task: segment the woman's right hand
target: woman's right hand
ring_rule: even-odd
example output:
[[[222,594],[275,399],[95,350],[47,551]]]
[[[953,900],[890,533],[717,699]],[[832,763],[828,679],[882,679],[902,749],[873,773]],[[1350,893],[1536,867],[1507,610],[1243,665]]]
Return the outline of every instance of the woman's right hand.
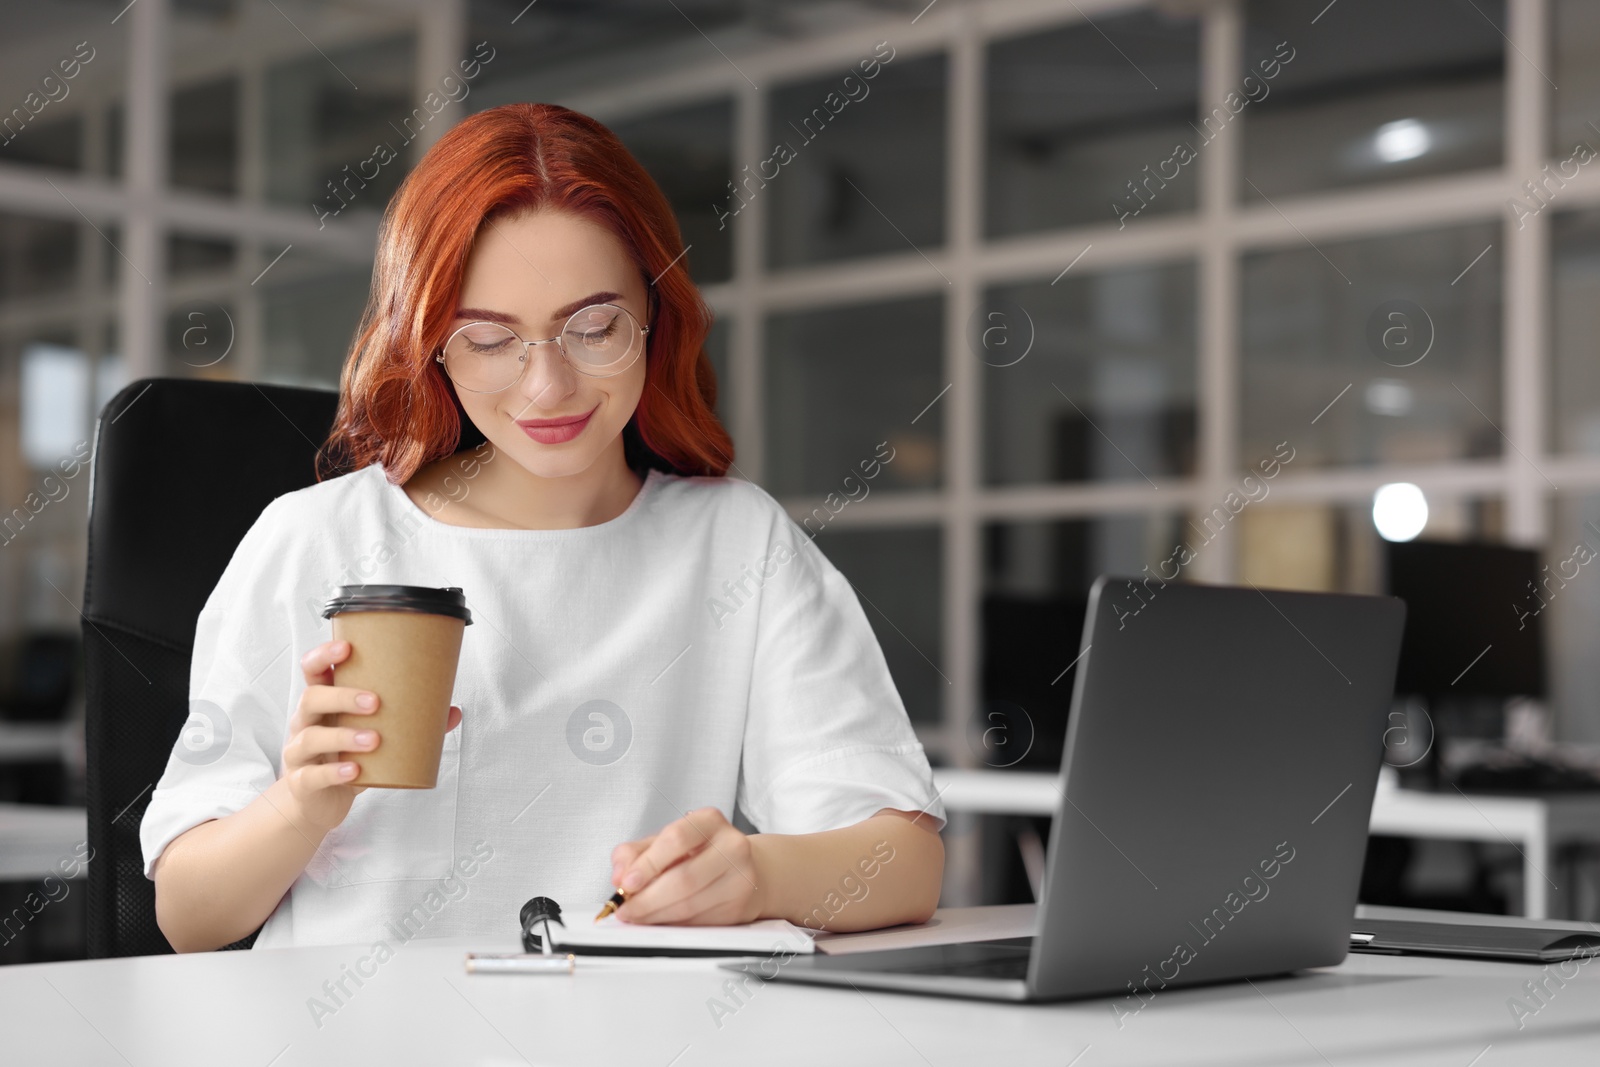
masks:
[[[356,763],[338,760],[339,753],[375,750],[380,740],[375,731],[326,725],[326,716],[341,713],[369,714],[378,707],[377,695],[362,689],[334,686],[333,666],[350,656],[350,642],[341,640],[321,643],[302,656],[301,664],[306,686],[288,726],[282,754],[282,778],[286,780],[304,818],[323,833],[341,824],[349,811],[356,793],[367,787],[348,784],[359,771]]]
[[[301,666],[306,684],[296,710],[289,722],[282,757],[282,778],[286,780],[304,818],[323,833],[335,828],[346,818],[356,794],[368,787],[349,784],[360,771],[356,763],[338,760],[339,752],[372,751],[382,740],[377,730],[326,725],[325,716],[340,713],[370,714],[379,707],[379,697],[370,691],[334,685],[334,665],[347,659],[351,651],[349,641],[339,640],[320,644],[302,656]],[[446,730],[457,728],[462,719],[461,708],[450,705]]]

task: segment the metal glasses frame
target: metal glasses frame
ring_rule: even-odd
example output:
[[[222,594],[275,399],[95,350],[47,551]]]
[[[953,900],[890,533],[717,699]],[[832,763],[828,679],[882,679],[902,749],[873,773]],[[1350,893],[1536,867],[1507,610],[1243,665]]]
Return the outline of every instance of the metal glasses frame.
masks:
[[[435,354],[435,360],[444,367],[447,378],[449,373],[444,351],[459,333],[476,325],[491,325],[505,329],[523,345],[524,351],[518,358],[522,365],[517,375],[498,389],[476,391],[450,378],[459,387],[478,394],[498,393],[516,384],[527,370],[527,350],[533,346],[548,343],[555,343],[564,360],[576,371],[590,377],[602,378],[615,376],[628,370],[637,360],[637,355],[625,367],[607,374],[595,374],[585,369],[569,355],[561,340],[571,323],[580,316],[598,307],[612,308],[625,314],[639,328],[641,340],[640,354],[646,350],[651,325],[639,323],[636,317],[627,308],[611,303],[589,304],[573,313],[563,325],[561,332],[549,339],[525,340],[507,324],[478,321],[467,323],[451,333]]]

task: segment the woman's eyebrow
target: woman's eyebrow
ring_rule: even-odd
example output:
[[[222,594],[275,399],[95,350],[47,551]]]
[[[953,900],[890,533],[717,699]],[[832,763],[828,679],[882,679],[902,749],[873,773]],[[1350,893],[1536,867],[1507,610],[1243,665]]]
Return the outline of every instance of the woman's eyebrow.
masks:
[[[556,310],[551,317],[551,321],[563,321],[579,310],[591,304],[609,302],[621,299],[621,294],[611,291],[600,291],[574,301]],[[510,324],[522,324],[517,316],[487,309],[463,307],[457,309],[456,318]]]

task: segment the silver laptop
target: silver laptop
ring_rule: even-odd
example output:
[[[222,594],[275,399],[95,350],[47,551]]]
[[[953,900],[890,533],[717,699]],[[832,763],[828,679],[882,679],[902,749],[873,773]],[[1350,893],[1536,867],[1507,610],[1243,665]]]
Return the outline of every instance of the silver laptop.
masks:
[[[770,975],[775,980],[1022,1001],[1120,994],[1134,1013],[1163,989],[1275,974],[1340,963],[1347,954],[1406,609],[1399,599],[1102,577],[1092,586],[1081,647],[1037,668],[1053,676],[1080,653],[1034,937],[1011,940],[791,958]]]

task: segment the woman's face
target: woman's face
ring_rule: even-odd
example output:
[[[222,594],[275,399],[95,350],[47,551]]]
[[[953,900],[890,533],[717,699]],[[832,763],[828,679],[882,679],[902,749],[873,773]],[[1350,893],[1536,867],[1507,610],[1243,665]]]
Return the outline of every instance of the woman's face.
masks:
[[[469,258],[452,331],[478,320],[502,322],[527,341],[556,337],[575,309],[594,303],[616,304],[631,312],[641,325],[649,324],[646,284],[619,240],[609,230],[580,217],[556,211],[541,211],[497,220],[483,228]],[[611,448],[622,449],[619,438],[643,391],[647,356],[643,353],[625,370],[610,377],[595,377],[576,370],[553,343],[530,346],[521,379],[497,393],[479,393],[455,387],[467,416],[497,449],[537,476],[554,478],[582,473]],[[524,428],[532,420],[584,420],[579,432]]]

